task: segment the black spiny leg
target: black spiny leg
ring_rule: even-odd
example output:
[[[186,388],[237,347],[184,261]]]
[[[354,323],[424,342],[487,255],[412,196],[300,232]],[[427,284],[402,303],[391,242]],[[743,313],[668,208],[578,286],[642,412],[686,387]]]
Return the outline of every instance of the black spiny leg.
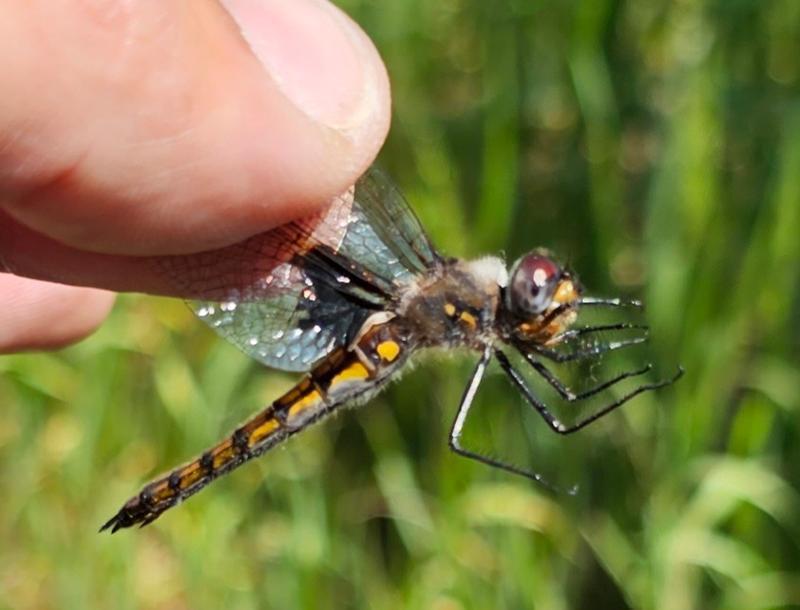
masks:
[[[495,349],[494,353],[504,371],[523,395],[526,400],[541,416],[554,432],[564,435],[571,434],[585,427],[623,405],[634,397],[644,392],[655,390],[673,383],[683,375],[683,369],[679,368],[677,373],[672,378],[648,384],[643,384],[616,400],[606,405],[591,415],[570,426],[564,425],[551,413],[544,403],[534,395],[521,375],[514,367],[502,351]]]
[[[582,297],[577,303],[582,306],[617,307],[622,308],[629,307],[643,310],[644,306],[640,300],[634,299],[606,298],[597,297]]]
[[[553,491],[559,491],[539,474],[476,452],[464,448],[460,443],[463,427],[476,393],[492,355],[492,348],[487,346],[483,353],[472,374],[463,395],[449,435],[449,445],[452,451],[459,455],[479,462],[486,465],[528,478]]]
[[[582,335],[591,334],[599,332],[619,330],[641,330],[645,331],[645,338],[649,330],[648,326],[644,324],[639,324],[623,322],[618,323],[580,327],[568,330],[558,335],[559,340],[566,340],[582,336]]]
[[[561,342],[585,335],[604,331],[638,329],[646,332],[642,336],[605,343],[569,352],[563,352],[543,346],[534,344],[524,344],[525,349],[533,351],[539,355],[552,361],[560,363],[593,358],[605,353],[641,344],[647,341],[648,326],[626,323],[593,326],[570,330],[558,335],[557,340]]]
[[[652,364],[649,363],[643,367],[637,370],[623,372],[612,378],[582,392],[576,393],[568,387],[553,373],[543,364],[534,358],[534,356],[517,346],[518,350],[537,373],[545,379],[556,391],[561,397],[568,402],[578,402],[589,398],[609,388],[626,379],[644,374],[652,369]]]

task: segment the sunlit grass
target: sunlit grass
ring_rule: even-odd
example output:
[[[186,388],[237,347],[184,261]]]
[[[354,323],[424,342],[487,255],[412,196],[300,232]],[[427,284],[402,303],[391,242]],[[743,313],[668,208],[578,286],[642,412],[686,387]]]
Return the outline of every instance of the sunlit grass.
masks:
[[[682,362],[688,373],[673,389],[641,398],[583,434],[575,447],[538,435],[544,428],[501,383],[494,383],[469,431],[469,439],[497,454],[535,455],[543,467],[581,474],[581,492],[574,498],[549,494],[533,485],[456,458],[446,448],[447,429],[469,370],[469,357],[425,359],[398,383],[361,410],[344,412],[219,482],[144,530],[101,536],[95,531],[147,478],[199,452],[291,384],[291,375],[261,369],[207,331],[180,302],[126,295],[102,331],[79,346],[51,355],[25,355],[0,358],[0,608],[433,608],[441,610],[503,608],[785,608],[800,606],[800,419],[799,319],[800,309],[800,4],[793,2],[527,2],[346,0],[341,3],[374,37],[392,76],[396,116],[382,161],[405,191],[438,245],[454,256],[504,252],[510,259],[540,244],[558,251],[596,294],[627,294],[645,297],[654,340],[639,356],[653,359],[664,374]]]

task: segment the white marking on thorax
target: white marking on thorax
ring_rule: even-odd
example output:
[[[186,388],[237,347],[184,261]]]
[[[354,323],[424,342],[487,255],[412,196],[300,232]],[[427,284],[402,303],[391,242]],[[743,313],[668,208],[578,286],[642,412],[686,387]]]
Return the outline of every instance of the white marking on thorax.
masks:
[[[389,321],[395,317],[395,313],[388,311],[379,311],[369,316],[362,325],[356,336],[350,344],[350,348],[354,347],[358,344],[365,334],[375,326],[387,323]]]
[[[496,285],[502,287],[506,287],[508,283],[508,271],[505,263],[501,258],[493,256],[485,256],[478,259],[467,261],[463,263],[463,268],[474,277],[475,277],[479,284],[486,286]]]

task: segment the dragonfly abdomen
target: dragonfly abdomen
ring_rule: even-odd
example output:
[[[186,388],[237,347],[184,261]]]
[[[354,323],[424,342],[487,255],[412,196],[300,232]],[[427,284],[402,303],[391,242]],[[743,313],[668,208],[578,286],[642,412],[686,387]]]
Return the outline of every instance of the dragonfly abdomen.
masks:
[[[408,349],[404,341],[390,324],[376,326],[365,332],[352,349],[340,348],[331,354],[291,389],[261,412],[237,428],[233,433],[198,457],[151,482],[125,504],[119,512],[102,527],[101,531],[110,528],[112,532],[137,524],[144,526],[156,519],[165,511],[199,491],[216,478],[261,455],[277,444],[310,425],[335,409],[367,393],[371,394],[383,387],[390,377],[406,360]]]

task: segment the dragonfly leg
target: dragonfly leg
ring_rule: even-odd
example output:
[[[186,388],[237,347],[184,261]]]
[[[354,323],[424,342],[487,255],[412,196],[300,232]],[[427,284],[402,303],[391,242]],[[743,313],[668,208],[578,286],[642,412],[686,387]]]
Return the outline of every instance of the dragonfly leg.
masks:
[[[449,447],[455,453],[463,457],[474,460],[488,466],[530,479],[553,491],[559,491],[540,474],[463,447],[460,440],[465,422],[478,388],[481,382],[488,364],[491,358],[491,348],[487,347],[483,353],[472,374],[463,395],[449,435]]]
[[[653,383],[643,384],[619,398],[602,407],[595,413],[573,424],[568,426],[559,421],[549,410],[545,404],[533,394],[522,375],[515,369],[504,353],[499,350],[495,350],[495,354],[501,367],[521,393],[530,406],[534,408],[553,431],[562,435],[566,435],[576,432],[618,408],[636,396],[644,392],[651,391],[670,385],[683,375],[683,370],[681,366],[673,377]]]
[[[641,329],[645,331],[644,335],[590,346],[566,352],[540,345],[519,342],[516,347],[524,354],[531,351],[554,362],[560,363],[595,358],[605,353],[645,343],[648,339],[646,326],[623,323],[617,324],[592,326],[567,331],[557,338],[562,341],[589,334],[613,330]]]
[[[612,378],[581,392],[575,392],[568,387],[553,373],[542,363],[535,359],[532,354],[519,350],[531,366],[550,386],[554,388],[561,398],[571,403],[585,400],[613,386],[626,379],[644,374],[652,369],[652,364],[648,363],[643,367],[637,370],[623,372]]]

